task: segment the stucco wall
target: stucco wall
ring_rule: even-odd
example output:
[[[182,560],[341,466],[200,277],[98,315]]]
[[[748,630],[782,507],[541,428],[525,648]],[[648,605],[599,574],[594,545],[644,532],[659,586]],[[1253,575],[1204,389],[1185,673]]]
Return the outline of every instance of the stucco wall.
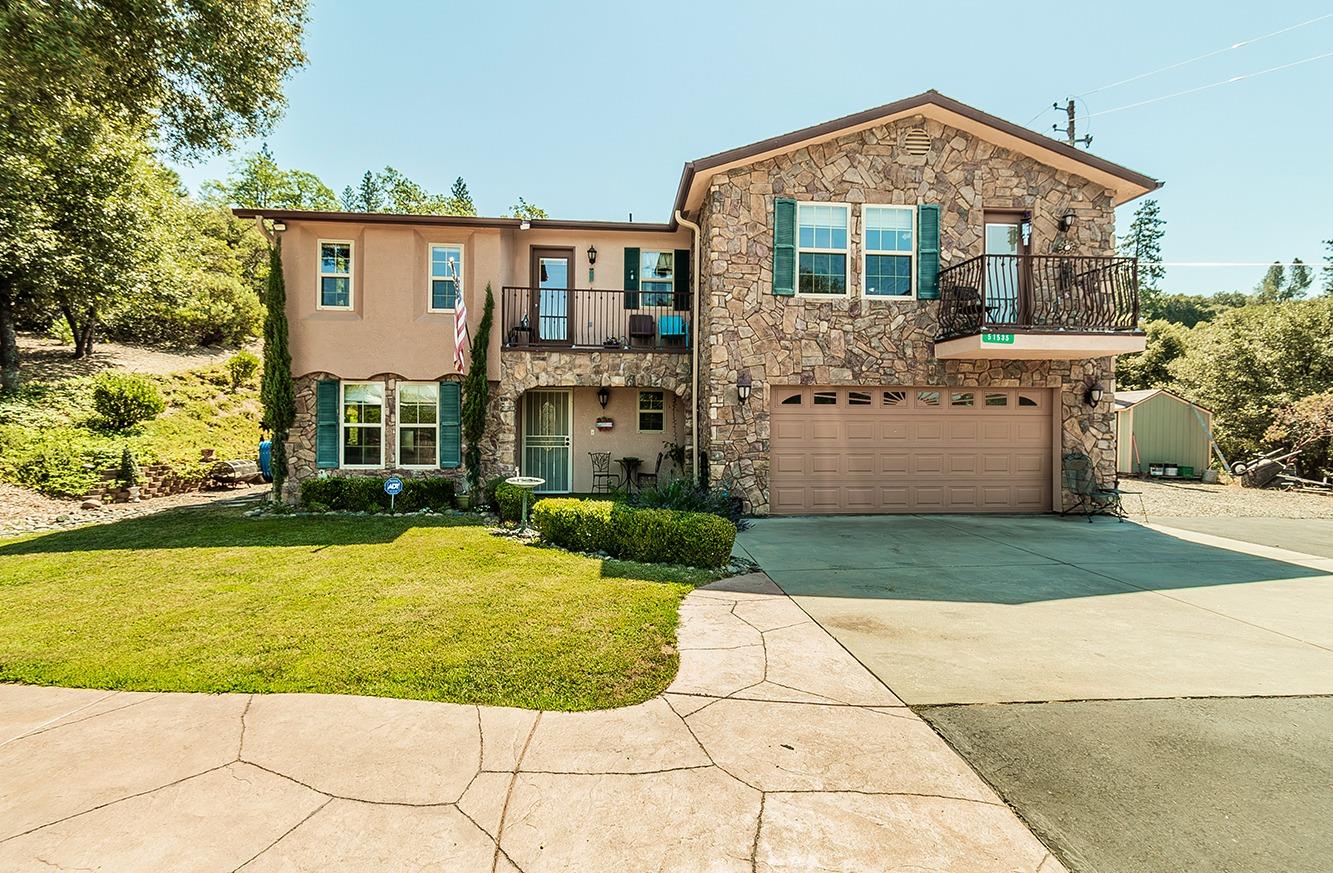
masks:
[[[1067,362],[940,361],[933,358],[938,301],[871,301],[860,296],[860,209],[852,208],[849,297],[829,300],[772,295],[773,197],[790,196],[799,200],[903,205],[940,204],[942,268],[983,252],[983,208],[1032,210],[1032,253],[1110,254],[1115,243],[1112,192],[928,119],[904,119],[714,176],[702,207],[703,244],[701,302],[703,429],[700,440],[708,455],[710,480],[739,492],[755,514],[768,512],[770,386],[783,384],[1018,386],[1059,388],[1062,407],[1062,451],[1083,450],[1094,460],[1099,474],[1109,480],[1115,471],[1111,359]],[[899,144],[904,133],[920,125],[932,141],[927,155],[909,155]],[[1088,378],[1101,380],[1107,395],[1094,410],[1082,404],[1083,382]],[[756,386],[744,410],[738,409],[735,385],[740,372],[748,371]],[[1056,222],[1068,211],[1077,216],[1071,233],[1059,233]]]

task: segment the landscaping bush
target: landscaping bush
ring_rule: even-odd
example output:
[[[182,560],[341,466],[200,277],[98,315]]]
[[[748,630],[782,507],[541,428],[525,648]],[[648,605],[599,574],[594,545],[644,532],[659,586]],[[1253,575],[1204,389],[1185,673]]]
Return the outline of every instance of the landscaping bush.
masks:
[[[577,551],[601,551],[618,558],[643,562],[677,564],[709,568],[721,566],[729,559],[737,528],[728,521],[713,514],[661,509],[637,508],[613,501],[548,498],[539,501],[533,510],[533,523],[545,540],[555,545]]]
[[[453,510],[455,502],[456,484],[454,480],[437,476],[409,479],[404,482],[404,487],[395,504],[398,511],[413,512],[425,509],[440,512]]]
[[[605,551],[610,543],[610,525],[613,508],[618,504],[605,500],[584,500],[573,498],[546,498],[538,501],[532,510],[532,522],[546,541],[563,548],[575,551],[586,552]]]
[[[383,492],[383,482],[377,478],[356,476],[352,477],[331,477],[307,479],[301,483],[300,502],[304,508],[314,511],[334,510],[356,512],[376,512],[387,510],[389,505],[389,496]]]
[[[638,507],[668,509],[712,514],[729,520],[740,530],[745,530],[745,523],[742,518],[742,506],[740,501],[724,490],[713,490],[695,485],[683,479],[678,479],[661,485],[640,490],[629,499],[630,504]]]
[[[525,489],[506,483],[502,479],[495,488],[495,500],[494,504],[501,520],[516,522],[520,520]]]
[[[498,514],[500,509],[497,495],[497,491],[500,485],[504,483],[505,477],[501,476],[497,476],[491,478],[486,481],[483,487],[484,504],[493,512]]]
[[[156,384],[147,378],[138,374],[118,371],[104,371],[95,377],[93,387],[93,404],[96,411],[112,430],[125,430],[142,421],[153,418],[165,410],[166,402]]]
[[[250,382],[260,367],[260,359],[251,352],[242,350],[228,358],[224,365],[230,378],[231,387],[235,389]]]

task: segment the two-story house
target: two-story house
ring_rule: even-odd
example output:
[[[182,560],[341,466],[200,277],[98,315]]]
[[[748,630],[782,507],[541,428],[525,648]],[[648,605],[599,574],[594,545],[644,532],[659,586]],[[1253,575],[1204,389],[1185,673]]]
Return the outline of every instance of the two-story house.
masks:
[[[318,474],[457,475],[461,453],[453,341],[457,268],[474,336],[487,284],[495,291],[496,315],[489,354],[492,400],[483,455],[489,471],[539,476],[550,493],[593,491],[595,466],[610,452],[612,474],[698,475],[741,496],[755,514],[1042,511],[1062,509],[1061,456],[1084,452],[1108,481],[1115,474],[1113,356],[1142,350],[1135,261],[1114,255],[1114,208],[1160,186],[1160,182],[932,92],[685,164],[670,221],[660,224],[244,210],[236,214],[270,220],[282,241],[299,418],[287,446],[292,485]]]

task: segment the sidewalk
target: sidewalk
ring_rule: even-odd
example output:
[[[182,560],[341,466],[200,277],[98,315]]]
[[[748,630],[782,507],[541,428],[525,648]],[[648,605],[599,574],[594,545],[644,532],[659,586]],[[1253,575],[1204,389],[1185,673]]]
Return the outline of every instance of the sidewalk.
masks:
[[[612,711],[557,713],[334,695],[192,695],[0,686],[0,870],[66,868],[149,871],[403,870],[516,871],[761,871],[913,869],[1053,873],[1065,869],[952,750],[761,573],[715,583],[688,596],[681,607],[681,673],[665,694],[640,705]]]

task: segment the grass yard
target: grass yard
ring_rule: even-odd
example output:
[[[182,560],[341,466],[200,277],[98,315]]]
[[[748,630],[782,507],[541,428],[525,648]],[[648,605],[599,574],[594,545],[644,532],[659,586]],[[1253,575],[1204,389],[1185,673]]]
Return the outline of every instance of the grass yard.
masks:
[[[131,690],[227,692],[328,692],[565,710],[622,706],[650,698],[668,686],[678,666],[674,644],[678,602],[694,585],[715,579],[716,573],[587,558],[500,538],[467,519],[345,517],[243,518],[235,508],[180,511],[71,531],[0,541],[0,681]]]

